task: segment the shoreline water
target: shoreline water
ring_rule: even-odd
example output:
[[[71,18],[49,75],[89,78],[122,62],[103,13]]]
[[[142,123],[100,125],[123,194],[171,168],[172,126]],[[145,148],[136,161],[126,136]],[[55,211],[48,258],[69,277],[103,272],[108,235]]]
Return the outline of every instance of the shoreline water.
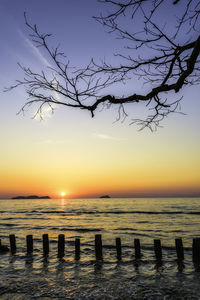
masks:
[[[192,261],[192,238],[198,237],[200,227],[199,198],[184,199],[180,198],[169,199],[102,199],[99,203],[99,199],[63,200],[48,200],[20,201],[12,200],[1,203],[0,237],[3,244],[9,245],[9,234],[14,233],[16,237],[17,252],[13,255],[7,253],[0,255],[0,299],[24,300],[41,299],[151,299],[200,299],[200,270]],[[94,251],[94,234],[101,234],[103,245],[103,264],[96,263]],[[184,261],[181,269],[177,263],[174,240],[179,237],[183,237],[184,253]],[[162,264],[156,264],[153,246],[153,239],[161,239],[162,245]],[[65,234],[66,241],[65,246],[65,256],[59,260],[57,253],[57,242],[58,234]],[[43,258],[42,239],[42,233],[49,233],[50,249],[48,258]],[[26,235],[33,234],[34,242],[33,256],[26,256]],[[142,259],[136,262],[134,256],[134,238],[139,238],[141,242]],[[74,240],[79,237],[81,241],[81,256],[80,261],[75,261],[74,254]],[[118,262],[116,256],[115,241],[117,237],[121,237],[122,249],[122,260]]]

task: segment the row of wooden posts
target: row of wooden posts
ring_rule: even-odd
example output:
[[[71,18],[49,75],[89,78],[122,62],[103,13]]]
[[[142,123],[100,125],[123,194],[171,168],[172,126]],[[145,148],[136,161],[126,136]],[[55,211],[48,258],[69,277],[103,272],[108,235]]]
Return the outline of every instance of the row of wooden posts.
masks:
[[[192,254],[193,262],[200,263],[200,238],[194,238],[192,246]],[[97,260],[102,260],[103,258],[102,242],[102,238],[100,234],[96,234],[95,237],[95,255]],[[181,238],[175,238],[175,247],[177,256],[177,260],[180,262],[184,260],[184,249],[183,244]],[[58,234],[58,257],[60,258],[64,257],[65,249],[65,238],[64,234]],[[160,239],[154,239],[154,249],[155,257],[157,261],[162,261],[162,248]],[[48,257],[49,251],[49,239],[48,234],[43,234],[42,238],[43,246],[43,255]],[[27,254],[33,254],[33,235],[26,235],[26,246]],[[135,238],[134,241],[135,256],[135,260],[139,260],[141,257],[141,248],[139,239]],[[16,238],[14,234],[9,235],[10,245],[10,250],[11,254],[15,254],[17,249],[16,244]],[[116,255],[118,260],[122,260],[122,252],[121,239],[116,237]],[[80,239],[76,237],[75,242],[75,260],[80,260]]]

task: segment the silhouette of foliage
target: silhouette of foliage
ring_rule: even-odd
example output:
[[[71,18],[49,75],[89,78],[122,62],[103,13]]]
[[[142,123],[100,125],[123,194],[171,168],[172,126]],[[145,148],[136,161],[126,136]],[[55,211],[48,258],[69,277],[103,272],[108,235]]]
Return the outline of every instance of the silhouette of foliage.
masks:
[[[118,120],[122,120],[127,117],[126,107],[127,103],[144,103],[150,112],[145,119],[132,119],[131,123],[139,124],[141,129],[147,127],[154,131],[163,119],[173,112],[180,112],[181,95],[177,100],[170,101],[168,96],[170,92],[178,93],[186,85],[198,84],[200,79],[199,55],[200,51],[200,23],[199,19],[200,9],[200,0],[194,0],[120,0],[98,0],[106,5],[110,12],[93,18],[106,28],[109,33],[115,33],[125,44],[126,52],[116,54],[118,58],[118,65],[111,64],[104,59],[100,64],[93,59],[83,68],[72,69],[69,61],[59,47],[52,49],[49,43],[50,34],[42,34],[36,25],[31,25],[25,16],[25,22],[31,32],[30,37],[37,47],[43,47],[51,59],[51,65],[47,67],[52,71],[53,76],[50,80],[48,75],[43,70],[40,74],[33,72],[30,68],[19,65],[23,71],[25,76],[23,80],[17,80],[15,85],[8,88],[9,90],[21,85],[25,86],[28,98],[21,111],[33,104],[38,104],[36,114],[42,116],[44,107],[49,106],[53,112],[56,104],[90,111],[92,117],[99,106],[105,107],[118,106]],[[133,84],[131,95],[122,96],[111,94],[106,94],[107,87],[111,88],[116,84],[122,83],[126,95],[126,83],[134,80],[138,76],[147,86],[147,93],[135,93]],[[168,23],[164,25],[161,21],[167,5],[171,5],[170,21],[173,17],[173,30],[168,28]]]

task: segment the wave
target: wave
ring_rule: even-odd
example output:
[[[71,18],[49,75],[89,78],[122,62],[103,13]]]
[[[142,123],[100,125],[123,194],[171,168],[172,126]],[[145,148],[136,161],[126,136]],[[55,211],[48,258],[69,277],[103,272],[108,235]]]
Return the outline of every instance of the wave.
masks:
[[[200,211],[76,211],[72,210],[74,211],[43,211],[40,213],[45,214],[60,214],[64,216],[75,214],[73,215],[78,215],[97,214],[95,215],[102,214],[142,214],[161,215],[174,215],[178,214],[191,215],[200,215]]]
[[[14,227],[18,225],[17,224],[3,223],[1,223],[0,226],[10,227]]]
[[[185,211],[181,210],[171,211],[149,211],[137,210],[125,211],[121,210],[111,211],[98,211],[96,210],[92,211],[85,210],[81,211],[73,210],[66,211],[60,210],[44,210],[46,211],[40,210],[31,210],[33,211],[24,210],[22,211],[14,211],[9,212],[9,214],[14,214],[12,215],[19,214],[25,214],[28,216],[32,216],[30,215],[37,216],[43,216],[46,214],[59,214],[60,216],[77,215],[92,215],[105,214],[103,215],[112,214],[135,214],[162,215],[181,215],[179,214],[188,215],[200,215],[200,211]],[[0,213],[8,213],[7,211],[0,211]],[[34,217],[38,220],[40,218]],[[13,217],[13,219],[17,219],[15,218]]]
[[[53,227],[48,229],[52,230],[65,231],[72,231],[84,233],[87,232],[98,232],[102,231],[102,229],[90,228],[92,229],[88,228],[61,228]]]
[[[16,220],[31,220],[29,219],[34,220],[50,220],[50,218],[42,217],[30,217],[32,218],[28,217],[11,217],[9,218],[2,218],[1,221]]]

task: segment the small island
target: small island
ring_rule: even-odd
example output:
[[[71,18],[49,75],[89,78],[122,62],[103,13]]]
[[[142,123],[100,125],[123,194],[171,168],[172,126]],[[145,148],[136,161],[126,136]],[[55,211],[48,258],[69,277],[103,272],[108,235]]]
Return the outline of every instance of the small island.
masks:
[[[13,197],[10,199],[52,199],[48,196],[42,196],[34,195],[31,195],[27,196],[19,196]]]
[[[100,196],[100,198],[112,198],[108,195],[102,195],[104,196]]]

